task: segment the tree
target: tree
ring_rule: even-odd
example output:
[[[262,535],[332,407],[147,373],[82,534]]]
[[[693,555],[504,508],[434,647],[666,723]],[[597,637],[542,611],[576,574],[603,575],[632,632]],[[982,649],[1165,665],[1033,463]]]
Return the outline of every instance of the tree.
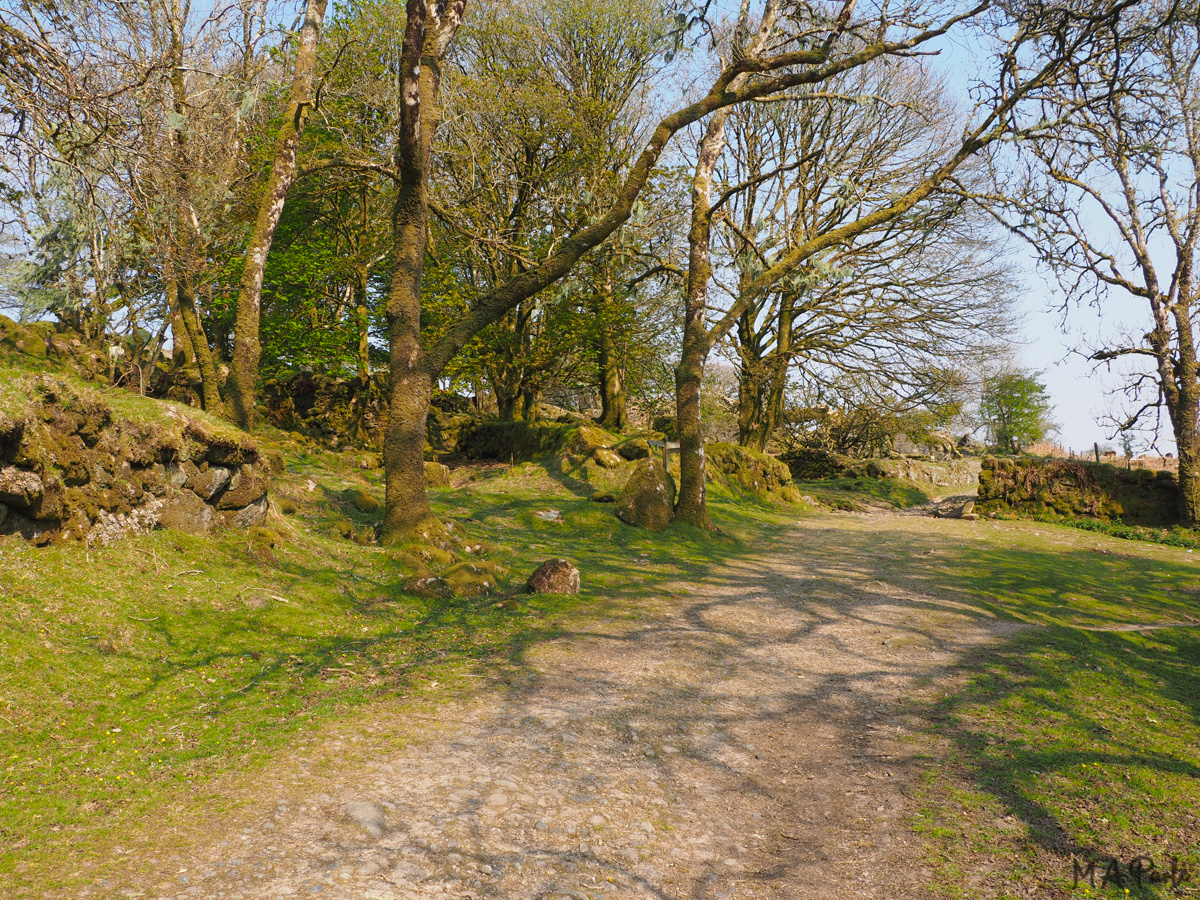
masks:
[[[307,0],[299,39],[289,100],[277,137],[268,182],[259,202],[258,214],[247,246],[237,302],[234,351],[227,383],[230,405],[234,420],[243,430],[253,427],[254,400],[261,349],[259,331],[263,277],[275,230],[297,170],[298,147],[305,123],[313,108],[312,88],[317,62],[317,51],[327,0]]]
[[[754,299],[794,274],[820,254],[902,218],[949,183],[952,175],[977,153],[1010,133],[1012,118],[1020,103],[1039,89],[1053,84],[1070,64],[1095,52],[1095,35],[1107,29],[1134,0],[1112,4],[1018,6],[997,30],[1002,36],[996,50],[999,71],[993,84],[981,83],[973,121],[964,128],[956,145],[913,181],[896,187],[875,205],[858,209],[855,218],[820,234],[805,235],[751,279],[740,284],[732,302],[710,326],[707,321],[712,266],[710,252],[714,205],[712,199],[713,172],[725,142],[726,105],[709,118],[700,146],[693,181],[688,276],[681,355],[676,371],[681,476],[675,515],[687,524],[711,528],[706,505],[700,395],[705,363],[712,348],[728,333]],[[823,35],[818,44],[828,49],[856,47],[856,39],[869,41],[863,23],[852,20],[853,4],[846,4],[832,26],[822,14],[801,5],[788,7],[788,16],[779,16],[779,9],[768,2],[755,39],[744,45],[750,30],[746,4],[732,36],[729,57],[757,62],[766,46],[811,45],[814,33]],[[823,76],[796,84],[824,84],[837,75],[902,49],[868,44],[868,49],[845,57],[854,62]],[[910,37],[905,51],[943,33],[954,24],[981,14],[985,7],[978,7]],[[1030,65],[1028,61],[1032,47],[1043,51]]]
[[[1116,427],[1124,431],[1165,409],[1179,451],[1180,517],[1189,525],[1200,524],[1200,376],[1195,329],[1198,302],[1196,256],[1200,225],[1200,26],[1193,7],[1186,15],[1178,4],[1156,0],[1135,7],[1105,41],[1106,51],[1081,60],[1070,79],[1043,91],[1037,113],[1018,130],[1018,162],[1005,195],[985,198],[1013,231],[1027,238],[1043,264],[1056,276],[1068,301],[1092,301],[1101,311],[1112,292],[1139,299],[1147,319],[1128,334],[1116,333],[1089,354],[1097,362],[1130,364],[1126,389],[1134,408]]]
[[[1052,407],[1046,388],[1038,379],[1037,374],[1018,369],[1006,369],[984,378],[978,414],[990,445],[1007,450],[1017,450],[1043,440],[1055,427],[1050,418]]]
[[[728,341],[740,374],[738,442],[765,451],[782,418],[789,382],[796,381],[815,394],[824,385],[860,383],[853,393],[877,393],[883,408],[920,405],[937,381],[929,373],[951,371],[1007,334],[1012,288],[989,217],[957,198],[940,191],[899,217],[811,258],[792,275],[749,300]],[[877,207],[898,188],[919,180],[953,137],[954,115],[940,84],[923,68],[876,62],[813,89],[795,91],[777,102],[741,106],[729,117],[729,148],[721,163],[714,254],[731,274],[727,286],[716,278],[716,291],[734,301],[741,286],[754,279],[796,244],[855,220],[864,208]]]

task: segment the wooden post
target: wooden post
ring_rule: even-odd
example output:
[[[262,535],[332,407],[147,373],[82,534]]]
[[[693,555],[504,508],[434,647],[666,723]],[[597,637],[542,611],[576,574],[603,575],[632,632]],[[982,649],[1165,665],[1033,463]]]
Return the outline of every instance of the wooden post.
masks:
[[[1098,442],[1094,442],[1095,461],[1099,464],[1101,457]]]

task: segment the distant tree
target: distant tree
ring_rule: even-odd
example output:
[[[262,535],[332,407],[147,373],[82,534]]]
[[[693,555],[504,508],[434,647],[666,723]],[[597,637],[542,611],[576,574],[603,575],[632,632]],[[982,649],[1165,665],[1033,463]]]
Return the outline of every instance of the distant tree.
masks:
[[[1036,373],[1019,370],[1007,370],[986,378],[980,401],[979,416],[990,444],[1007,449],[1017,449],[1041,441],[1054,427],[1050,414],[1052,407],[1046,388],[1038,379]]]

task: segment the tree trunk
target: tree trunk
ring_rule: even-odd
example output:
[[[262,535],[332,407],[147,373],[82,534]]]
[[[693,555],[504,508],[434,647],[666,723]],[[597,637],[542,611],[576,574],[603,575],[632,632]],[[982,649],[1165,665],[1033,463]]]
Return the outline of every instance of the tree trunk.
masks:
[[[713,528],[706,508],[705,463],[701,414],[701,390],[705,365],[710,346],[706,321],[708,286],[712,274],[710,255],[711,227],[711,193],[714,168],[723,148],[728,111],[723,109],[713,113],[701,144],[692,187],[692,212],[689,233],[689,255],[681,355],[675,374],[680,463],[680,482],[674,517],[683,523],[709,529]]]
[[[535,387],[523,388],[521,395],[522,415],[523,422],[533,422],[537,420],[540,414],[539,407],[541,396],[541,391]]]
[[[233,418],[240,427],[247,430],[253,427],[256,387],[261,349],[259,337],[261,296],[265,267],[275,231],[296,172],[299,140],[312,106],[311,91],[316,64],[318,43],[327,0],[307,0],[304,20],[301,30],[288,106],[276,140],[271,171],[246,252],[236,311],[235,342],[227,388]]]
[[[191,343],[200,374],[202,407],[207,411],[214,412],[221,409],[221,399],[218,386],[218,377],[212,358],[207,337],[204,331],[196,306],[192,287],[187,276],[177,276],[176,290],[180,311],[180,316]]]
[[[1190,295],[1181,295],[1174,304],[1173,312],[1178,339],[1178,358],[1175,365],[1176,393],[1176,409],[1171,417],[1174,426],[1178,457],[1179,512],[1182,523],[1190,528],[1200,524],[1200,412],[1200,384],[1198,378],[1199,371],[1190,314]],[[1183,272],[1180,281],[1186,286],[1190,281],[1190,270]]]
[[[619,433],[625,430],[628,425],[627,400],[622,372],[620,355],[610,330],[602,323],[598,344],[598,383],[601,402],[601,414],[597,424],[612,432]]]
[[[465,0],[446,3],[439,21],[428,0],[407,0],[406,25],[400,61],[402,110],[396,149],[397,193],[393,215],[393,243],[394,265],[386,312],[389,342],[390,398],[383,438],[386,503],[382,538],[385,543],[397,543],[441,529],[432,513],[425,487],[424,450],[428,409],[436,374],[421,344],[420,320],[423,267],[428,235],[428,179],[432,138],[437,126],[437,100],[440,78],[440,64],[461,21]]]

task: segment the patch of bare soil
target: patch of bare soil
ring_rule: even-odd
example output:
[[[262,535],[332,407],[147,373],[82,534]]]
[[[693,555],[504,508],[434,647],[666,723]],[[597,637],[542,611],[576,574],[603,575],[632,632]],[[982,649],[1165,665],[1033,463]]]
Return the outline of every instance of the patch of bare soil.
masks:
[[[797,525],[792,546],[723,568],[704,583],[678,585],[638,622],[577,634],[531,651],[529,682],[441,707],[435,716],[403,719],[381,705],[375,726],[407,741],[402,748],[363,753],[372,735],[329,737],[306,758],[281,759],[245,817],[211,822],[211,840],[174,857],[139,848],[127,882],[94,886],[90,895],[207,898],[557,898],[888,898],[923,897],[928,880],[919,839],[909,829],[915,783],[932,749],[912,702],[947,691],[962,653],[1013,628],[954,601],[904,591],[877,577],[888,568],[924,564],[923,551],[971,524],[896,517],[839,516],[810,518]]]

